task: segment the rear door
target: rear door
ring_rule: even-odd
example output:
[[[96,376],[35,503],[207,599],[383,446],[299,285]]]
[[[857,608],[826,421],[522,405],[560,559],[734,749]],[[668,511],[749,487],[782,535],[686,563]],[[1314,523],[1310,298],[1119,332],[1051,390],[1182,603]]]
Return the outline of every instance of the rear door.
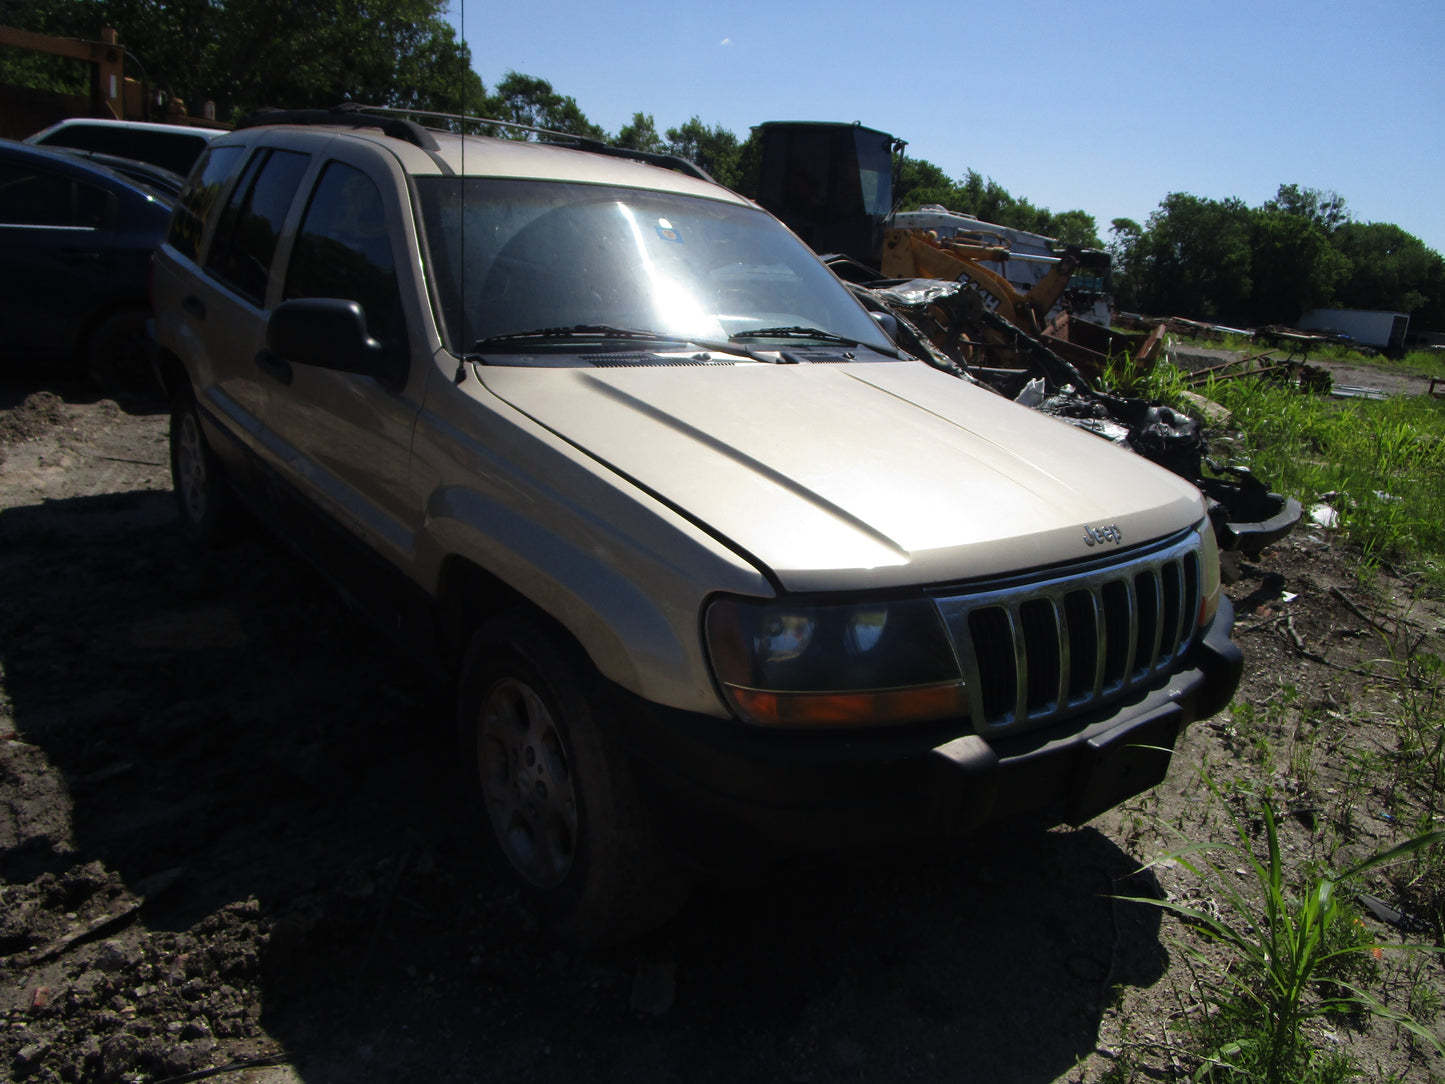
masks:
[[[77,336],[97,298],[105,295],[117,277],[114,237],[118,198],[99,184],[86,183],[57,168],[15,157],[0,158],[0,281],[0,355],[20,361],[69,357],[76,350]]]
[[[157,290],[158,306],[163,302],[172,310],[160,317],[178,324],[173,333],[189,366],[211,445],[234,470],[246,471],[258,446],[269,383],[256,361],[264,344],[267,301],[279,240],[315,156],[303,150],[265,144],[249,148],[230,146],[211,149],[194,184],[185,193],[173,219],[168,243],[182,259],[199,264],[176,275],[177,289]]]

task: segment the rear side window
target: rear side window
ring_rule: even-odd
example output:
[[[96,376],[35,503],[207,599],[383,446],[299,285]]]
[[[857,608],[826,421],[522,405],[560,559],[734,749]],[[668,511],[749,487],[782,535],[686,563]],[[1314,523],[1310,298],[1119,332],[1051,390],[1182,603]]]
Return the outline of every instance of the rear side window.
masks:
[[[285,298],[340,298],[361,303],[371,337],[384,342],[402,337],[400,296],[385,209],[378,188],[368,176],[344,164],[332,162],[325,167],[297,234],[285,287]]]
[[[0,226],[57,227],[95,230],[105,228],[108,198],[105,190],[44,171],[7,163],[0,163]]]
[[[194,176],[180,196],[171,221],[167,241],[183,255],[192,259],[196,258],[205,225],[218,204],[220,194],[225,182],[239,162],[244,151],[243,147],[227,146],[208,150]]]
[[[264,298],[268,273],[282,227],[310,159],[309,155],[288,151],[261,149],[249,162],[220,217],[206,260],[207,269],[255,303],[261,304]]]

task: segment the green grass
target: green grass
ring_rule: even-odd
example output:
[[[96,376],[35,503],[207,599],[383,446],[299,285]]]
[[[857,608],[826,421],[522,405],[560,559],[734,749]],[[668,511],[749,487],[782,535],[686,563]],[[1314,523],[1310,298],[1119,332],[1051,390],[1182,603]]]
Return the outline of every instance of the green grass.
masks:
[[[1445,351],[1412,351],[1397,361],[1381,363],[1382,368],[1392,367],[1427,377],[1436,377],[1445,378]],[[1366,362],[1373,365],[1378,362]]]
[[[1231,427],[1243,431],[1253,469],[1277,489],[1298,497],[1307,507],[1323,501],[1339,514],[1339,526],[1367,560],[1437,560],[1445,555],[1445,401],[1400,395],[1387,400],[1332,401],[1260,380],[1212,381],[1201,393],[1232,411]]]
[[[1394,1022],[1443,1054],[1441,1042],[1409,1015],[1386,1006],[1368,990],[1385,949],[1422,951],[1424,947],[1376,945],[1349,899],[1348,885],[1368,872],[1429,852],[1445,839],[1445,831],[1430,831],[1355,863],[1338,873],[1322,872],[1288,883],[1282,860],[1277,824],[1271,803],[1260,804],[1267,856],[1257,858],[1243,816],[1233,815],[1238,842],[1192,844],[1154,861],[1174,861],[1200,878],[1204,887],[1204,905],[1141,897],[1137,901],[1175,913],[1221,953],[1211,954],[1192,943],[1181,944],[1199,996],[1208,1010],[1192,1028],[1193,1050],[1198,1066],[1194,1079],[1296,1084],[1302,1081],[1342,1081],[1354,1075],[1344,1055],[1325,1051],[1315,1040],[1311,1025],[1324,1017],[1362,1013]],[[1204,781],[1217,798],[1223,797],[1207,775]]]
[[[1445,814],[1445,659],[1428,651],[1391,643],[1386,645],[1398,678],[1395,728],[1399,741],[1396,780],[1413,789],[1427,815],[1432,817]]]
[[[1227,428],[1242,434],[1244,463],[1276,490],[1297,497],[1307,510],[1318,503],[1328,504],[1339,516],[1339,529],[1369,563],[1388,560],[1423,564],[1439,591],[1445,592],[1445,400],[1422,396],[1397,396],[1384,400],[1339,400],[1308,394],[1263,378],[1213,380],[1196,391],[1232,412]],[[1162,364],[1131,392],[1167,402],[1186,410],[1184,373]]]
[[[1411,616],[1415,602],[1376,600],[1395,615],[1372,627],[1379,653],[1367,667],[1393,690],[1393,705],[1378,716],[1395,734],[1395,748],[1344,746],[1324,738],[1310,707],[1285,686],[1259,702],[1234,704],[1231,725],[1222,732],[1232,776],[1205,780],[1214,797],[1231,807],[1235,839],[1193,844],[1155,861],[1173,860],[1199,877],[1204,892],[1172,901],[1144,900],[1178,915],[1199,935],[1179,945],[1190,986],[1182,995],[1203,1005],[1183,1016],[1195,1079],[1261,1082],[1354,1080],[1361,1070],[1323,1036],[1338,1029],[1338,1017],[1383,1017],[1440,1053],[1442,1044],[1409,1016],[1433,1021],[1441,1008],[1434,963],[1410,953],[1392,964],[1360,919],[1349,885],[1390,865],[1391,899],[1428,925],[1437,946],[1445,936],[1445,765],[1445,665],[1425,633],[1435,621]],[[1257,378],[1214,381],[1196,391],[1231,411],[1216,450],[1306,506],[1327,505],[1339,515],[1334,535],[1361,557],[1362,586],[1371,583],[1370,569],[1387,563],[1424,573],[1415,592],[1445,597],[1445,402],[1425,396],[1336,400]],[[1329,835],[1328,846],[1285,869],[1274,810],[1277,781],[1295,804],[1327,805],[1318,827]],[[1408,841],[1353,864],[1344,855],[1364,838],[1354,822],[1378,831],[1377,817],[1362,815],[1376,801],[1395,818]],[[1128,392],[1189,409],[1182,372],[1164,364]],[[1445,377],[1445,357],[1423,352],[1400,360],[1339,356],[1351,363]],[[1325,857],[1346,867],[1338,874],[1313,864]],[[1253,353],[1259,348],[1246,341],[1224,345]],[[1132,1065],[1114,1066],[1133,1079]]]

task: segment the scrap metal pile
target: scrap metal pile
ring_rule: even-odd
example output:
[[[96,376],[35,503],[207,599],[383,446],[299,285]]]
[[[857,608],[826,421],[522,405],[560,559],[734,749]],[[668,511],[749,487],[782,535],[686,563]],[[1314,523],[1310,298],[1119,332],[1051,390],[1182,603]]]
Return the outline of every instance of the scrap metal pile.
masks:
[[[1163,349],[1163,328],[1145,333],[1124,333],[1070,318],[1067,312],[1045,319],[1077,262],[1072,254],[1061,260],[1056,272],[1024,294],[946,242],[911,231],[890,231],[882,268],[885,279],[857,261],[837,256],[828,261],[871,311],[890,314],[899,324],[895,338],[903,348],[945,371],[1125,447],[1191,481],[1206,495],[1221,548],[1253,555],[1290,532],[1302,514],[1298,501],[1275,493],[1245,469],[1207,460],[1204,437],[1198,421],[1161,403],[1109,393],[1098,385],[1105,372],[1120,376],[1148,373]]]

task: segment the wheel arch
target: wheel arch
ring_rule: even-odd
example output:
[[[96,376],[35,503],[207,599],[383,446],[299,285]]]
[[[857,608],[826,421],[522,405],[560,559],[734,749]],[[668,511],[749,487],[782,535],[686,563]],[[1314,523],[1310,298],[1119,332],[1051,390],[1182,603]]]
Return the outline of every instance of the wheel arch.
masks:
[[[438,645],[449,670],[455,673],[459,671],[473,635],[483,626],[508,613],[523,614],[549,635],[560,648],[586,664],[595,673],[597,668],[580,641],[563,624],[498,577],[461,555],[451,554],[441,563],[436,596]]]
[[[123,328],[129,333],[133,320],[139,333],[138,351],[133,360],[138,369],[126,370],[123,375],[144,377],[144,360],[150,343],[145,324],[153,315],[148,297],[133,295],[120,295],[110,297],[90,310],[76,332],[71,355],[73,363],[90,371],[92,376],[98,379],[108,376],[113,379],[116,374],[108,371],[117,359],[113,357],[100,357],[96,349],[105,345],[105,333],[115,320],[124,319]]]
[[[184,365],[176,355],[167,349],[152,343],[152,361],[154,370],[166,400],[173,403],[195,398],[189,375]]]

